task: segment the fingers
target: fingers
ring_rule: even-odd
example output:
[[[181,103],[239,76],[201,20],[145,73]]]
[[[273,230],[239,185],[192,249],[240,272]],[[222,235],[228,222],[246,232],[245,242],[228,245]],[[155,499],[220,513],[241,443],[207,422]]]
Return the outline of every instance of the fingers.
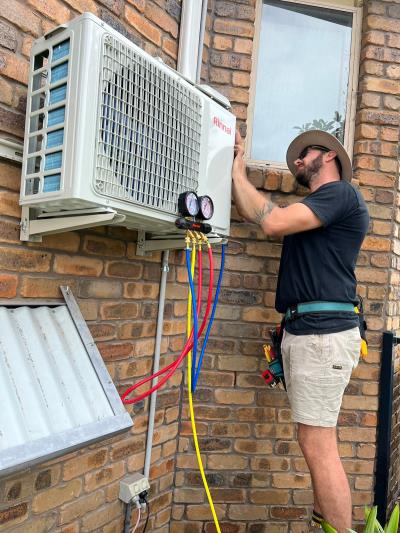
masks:
[[[239,130],[237,129],[236,128],[235,137],[235,144],[238,145],[243,145],[244,148],[244,142],[243,138],[242,138]]]
[[[244,154],[244,141],[238,129],[237,131],[236,129],[235,138],[234,152],[236,156],[243,156]]]

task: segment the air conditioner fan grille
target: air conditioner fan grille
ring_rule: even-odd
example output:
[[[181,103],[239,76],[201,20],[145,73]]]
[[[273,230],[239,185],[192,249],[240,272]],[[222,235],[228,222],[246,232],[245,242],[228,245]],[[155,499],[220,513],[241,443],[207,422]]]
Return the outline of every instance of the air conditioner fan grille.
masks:
[[[188,86],[156,64],[110,35],[106,35],[103,41],[101,93],[98,114],[97,161],[94,187],[97,192],[103,195],[154,208],[171,213],[176,213],[178,196],[183,191],[197,189],[199,169],[202,108],[202,101]]]

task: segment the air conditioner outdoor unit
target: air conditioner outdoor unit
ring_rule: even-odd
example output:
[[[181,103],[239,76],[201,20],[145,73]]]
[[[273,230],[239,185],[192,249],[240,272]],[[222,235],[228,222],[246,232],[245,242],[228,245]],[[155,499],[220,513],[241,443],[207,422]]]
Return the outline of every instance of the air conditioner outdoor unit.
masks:
[[[226,98],[210,88],[194,85],[161,61],[152,57],[92,14],[86,13],[67,24],[59,27],[35,42],[32,49],[20,202],[22,206],[32,208],[43,217],[51,217],[54,212],[79,213],[92,208],[107,207],[119,213],[125,226],[163,234],[176,233],[175,222],[178,215],[178,197],[182,192],[195,191],[199,195],[209,195],[214,203],[215,211],[210,223],[215,233],[225,235],[229,233],[231,185],[231,171],[235,130],[235,116],[228,111],[230,106]]]

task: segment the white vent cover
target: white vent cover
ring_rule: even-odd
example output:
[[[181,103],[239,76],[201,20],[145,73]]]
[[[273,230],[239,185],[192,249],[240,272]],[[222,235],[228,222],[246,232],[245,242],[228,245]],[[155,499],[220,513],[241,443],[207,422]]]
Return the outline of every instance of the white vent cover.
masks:
[[[90,443],[113,435],[132,426],[132,422],[122,403],[72,294],[67,288],[63,288],[67,305],[60,304],[53,307],[42,305],[31,307],[25,305],[15,308],[0,306],[0,382],[1,398],[0,421],[0,475],[4,475],[49,459]]]
[[[35,42],[32,51],[21,196],[21,205],[39,208],[46,212],[107,206],[126,216],[125,226],[168,233],[175,230],[178,197],[181,192],[191,190],[212,196],[216,212],[211,223],[216,232],[229,234],[231,172],[235,127],[235,118],[212,92],[206,94],[161,62],[153,58],[93,15],[85,14]]]

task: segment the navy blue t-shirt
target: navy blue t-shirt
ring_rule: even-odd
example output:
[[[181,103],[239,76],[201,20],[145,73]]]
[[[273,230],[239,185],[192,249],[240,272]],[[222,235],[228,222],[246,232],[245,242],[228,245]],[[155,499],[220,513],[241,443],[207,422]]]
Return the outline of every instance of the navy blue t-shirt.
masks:
[[[355,268],[356,262],[362,242],[368,230],[369,218],[367,207],[359,191],[348,182],[342,180],[324,184],[302,200],[316,215],[324,225],[319,228],[289,235],[284,238],[279,272],[275,306],[278,312],[285,313],[287,309],[295,304],[314,301],[331,301],[357,304]],[[358,318],[354,313],[338,312],[321,313],[304,315],[286,322],[286,330],[293,334],[331,333],[353,328],[358,325]]]

